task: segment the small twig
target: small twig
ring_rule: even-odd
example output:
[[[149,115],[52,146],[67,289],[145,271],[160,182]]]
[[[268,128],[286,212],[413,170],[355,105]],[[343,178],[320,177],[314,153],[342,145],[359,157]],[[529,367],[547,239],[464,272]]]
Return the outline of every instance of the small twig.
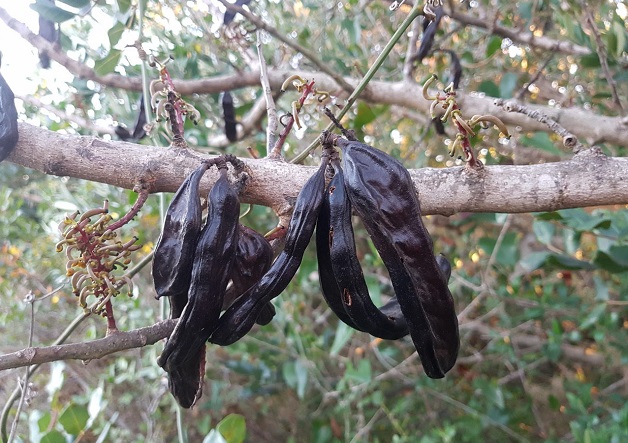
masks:
[[[30,366],[26,366],[25,374],[22,383],[20,400],[19,400],[16,412],[12,425],[11,431],[7,443],[12,443],[16,434],[22,408],[24,404],[28,390],[30,371]],[[29,291],[24,301],[30,305],[30,319],[28,340],[27,349],[31,349],[32,345],[34,329],[34,316],[35,318],[34,307],[35,297],[32,291]]]
[[[144,184],[139,184],[141,185],[136,186],[136,191],[138,193],[138,197],[130,210],[122,217],[117,221],[108,226],[108,230],[114,231],[119,228],[123,226],[132,220],[138,213],[145,203],[148,198],[150,194],[150,187]],[[138,192],[137,189],[137,188],[140,188]]]
[[[268,158],[275,159],[280,158],[283,145],[295,122],[295,118],[303,107],[303,105],[308,96],[313,92],[314,82],[313,80],[303,86],[301,96],[294,107],[294,113],[288,116],[287,121],[284,128],[280,134],[279,138],[272,149],[267,156]]]
[[[34,364],[39,365],[53,361],[74,359],[81,360],[89,360],[101,358],[114,352],[151,345],[169,336],[176,324],[177,320],[170,319],[162,321],[150,326],[124,332],[118,332],[102,338],[86,342],[61,345],[57,342],[51,346],[29,348],[0,356],[0,370],[22,367]]]
[[[597,48],[597,52],[603,71],[612,93],[613,100],[619,109],[621,115],[624,115],[624,109],[623,107],[617,91],[617,84],[610,71],[607,58],[607,50],[598,30],[591,12],[587,6],[587,2],[582,2],[582,6],[585,14],[585,21],[593,34],[594,35]]]
[[[413,81],[414,63],[414,59],[413,57],[416,52],[416,47],[421,27],[421,24],[419,20],[415,20],[413,24],[410,36],[406,53],[403,71],[405,81]]]
[[[133,277],[148,264],[152,261],[154,253],[154,250],[148,254],[136,265],[131,269],[125,273],[122,277],[124,279],[125,277],[129,279]]]
[[[496,99],[494,102],[495,105],[500,107],[508,112],[514,112],[524,114],[530,118],[546,125],[551,130],[563,138],[563,145],[568,148],[572,149],[575,154],[585,148],[584,147],[577,137],[568,131],[557,122],[540,111],[531,109],[514,101],[506,101],[503,99]]]
[[[536,73],[529,81],[524,84],[520,90],[516,93],[514,97],[516,100],[520,100],[525,94],[528,90],[529,86],[533,84],[542,74],[544,70],[548,65],[554,57],[555,53],[554,51],[550,51],[550,55],[543,64],[538,68]]]
[[[278,120],[276,108],[268,78],[267,67],[263,54],[261,42],[261,31],[257,29],[257,42],[256,44],[258,55],[260,71],[260,82],[262,86],[263,93],[266,103],[266,110],[268,118],[266,131],[267,137],[267,152],[270,158],[278,158],[280,154],[275,151],[276,147],[277,137]]]

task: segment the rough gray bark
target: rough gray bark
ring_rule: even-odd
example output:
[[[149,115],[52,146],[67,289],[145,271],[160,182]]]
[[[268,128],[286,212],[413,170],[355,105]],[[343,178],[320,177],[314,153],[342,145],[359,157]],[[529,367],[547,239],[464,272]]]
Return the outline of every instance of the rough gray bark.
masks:
[[[628,181],[625,176],[628,169],[628,158],[606,157],[597,147],[581,152],[568,161],[522,166],[489,166],[479,170],[472,170],[467,167],[427,168],[410,171],[421,200],[423,213],[449,215],[459,212],[532,212],[601,205],[628,204]],[[23,123],[19,125],[20,141],[8,161],[53,175],[66,176],[106,183],[132,190],[137,184],[149,184],[150,192],[174,192],[204,156],[196,152],[153,147],[117,141],[106,141],[93,137],[60,134]],[[251,179],[241,198],[242,202],[272,207],[281,216],[286,216],[290,211],[297,194],[315,168],[265,159],[245,159]],[[201,184],[202,192],[207,193],[218,175],[211,170]]]

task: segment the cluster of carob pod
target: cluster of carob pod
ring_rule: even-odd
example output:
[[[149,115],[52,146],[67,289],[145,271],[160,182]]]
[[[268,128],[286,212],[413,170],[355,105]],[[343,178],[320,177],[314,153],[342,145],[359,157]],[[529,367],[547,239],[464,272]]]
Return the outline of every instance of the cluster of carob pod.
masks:
[[[323,137],[323,152],[320,166],[299,192],[287,231],[284,248],[273,262],[271,246],[262,235],[240,224],[238,193],[242,180],[232,185],[227,176],[227,163],[232,163],[237,174],[245,177],[243,162],[230,155],[205,162],[186,179],[174,197],[166,215],[164,228],[154,254],[153,275],[158,296],[169,296],[172,318],[180,318],[157,363],[168,373],[170,390],[182,407],[191,407],[200,396],[204,370],[206,341],[225,346],[234,343],[248,333],[255,323],[268,324],[275,312],[271,301],[284,290],[299,268],[304,252],[315,230],[320,284],[324,299],[341,321],[354,328],[384,339],[398,339],[410,334],[428,377],[440,378],[454,366],[459,347],[458,325],[452,296],[446,285],[452,268],[444,257],[433,255],[432,241],[421,220],[419,201],[408,171],[398,161],[381,151],[362,143],[326,133]],[[356,252],[352,225],[352,210],[360,217],[390,275],[395,294],[381,309],[374,305],[370,297]],[[208,214],[203,226],[198,183],[211,164],[218,166],[220,177],[208,195]],[[342,164],[336,148],[342,150]]]

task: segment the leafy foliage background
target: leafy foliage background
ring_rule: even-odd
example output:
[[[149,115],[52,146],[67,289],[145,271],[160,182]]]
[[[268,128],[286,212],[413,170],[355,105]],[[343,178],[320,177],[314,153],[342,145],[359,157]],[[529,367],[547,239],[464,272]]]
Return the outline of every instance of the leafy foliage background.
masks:
[[[461,319],[462,347],[458,365],[442,381],[425,378],[409,338],[389,343],[350,330],[332,316],[319,293],[314,249],[309,250],[295,279],[275,304],[279,312],[274,320],[229,348],[208,347],[205,392],[195,408],[179,416],[188,441],[283,441],[342,442],[539,441],[618,442],[628,440],[627,374],[628,212],[625,205],[531,214],[461,214],[425,217],[436,247],[455,265],[450,285]],[[453,5],[465,13],[498,18],[502,27],[525,29],[592,49],[589,56],[550,54],[445,18],[434,46],[454,51],[465,66],[461,89],[510,99],[542,69],[525,97],[531,103],[577,105],[605,116],[611,109],[609,87],[601,73],[594,39],[579,19],[584,10],[578,1],[480,1]],[[84,363],[71,361],[48,364],[32,377],[28,405],[22,412],[18,437],[23,441],[172,441],[177,438],[177,412],[161,369],[155,363],[161,344]],[[98,206],[107,197],[114,212],[125,213],[135,194],[98,183],[49,176],[4,162],[0,166],[0,350],[5,353],[26,347],[31,308],[22,301],[29,291],[42,295],[65,282],[64,258],[55,252],[56,226],[66,212]],[[389,1],[252,1],[250,9],[297,44],[316,51],[321,60],[341,74],[357,76],[366,71],[405,15],[388,11]],[[224,9],[215,2],[165,2],[147,1],[144,20],[145,46],[160,57],[173,56],[168,68],[174,78],[202,78],[248,69],[255,59],[255,34],[240,16],[228,32],[222,26]],[[62,3],[76,7],[62,24],[61,48],[102,75],[113,71],[133,77],[141,74],[136,52],[124,46],[136,38],[137,3],[129,0]],[[363,140],[402,159],[407,168],[452,166],[443,137],[436,134],[428,116],[406,109],[360,101],[348,123]],[[116,121],[132,126],[140,94],[75,78],[66,84],[41,82],[34,96],[52,98],[52,107],[111,127]],[[517,134],[510,143],[502,143],[492,131],[480,132],[472,142],[486,164],[519,164],[555,161],[569,157],[556,136],[542,132]],[[188,97],[203,115],[202,125],[185,127],[188,140],[194,145],[247,157],[247,146],[265,155],[265,132],[259,131],[228,147],[211,147],[211,138],[223,130],[219,94]],[[592,8],[607,49],[609,63],[626,104],[626,50],[625,9],[614,2],[600,2]],[[147,268],[135,277],[135,297],[114,300],[119,328],[128,330],[152,324],[162,316]],[[34,345],[49,345],[80,311],[67,288],[35,304]],[[153,196],[127,230],[146,246],[134,256],[136,261],[147,255],[159,235],[160,215],[171,196]],[[364,229],[356,228],[356,238],[372,296],[377,299],[392,293],[389,278]],[[319,69],[301,55],[264,33],[263,53],[270,67]],[[285,156],[291,158],[316,137],[327,121],[313,104],[300,117],[307,128],[289,137]],[[22,116],[52,130],[89,134],[95,128],[81,127],[25,103]],[[416,81],[423,82],[432,72],[447,80],[451,57],[438,51],[415,68]],[[382,79],[401,78],[406,51],[402,40],[376,76]],[[72,342],[102,337],[107,326],[102,318],[89,318],[73,333]],[[243,222],[264,233],[277,222],[269,208],[254,207]],[[244,88],[233,92],[240,119],[261,95],[260,88]],[[14,388],[22,370],[0,372],[0,405]],[[608,154],[625,157],[625,147],[601,145]],[[278,107],[287,112],[294,97],[288,93],[279,99]]]

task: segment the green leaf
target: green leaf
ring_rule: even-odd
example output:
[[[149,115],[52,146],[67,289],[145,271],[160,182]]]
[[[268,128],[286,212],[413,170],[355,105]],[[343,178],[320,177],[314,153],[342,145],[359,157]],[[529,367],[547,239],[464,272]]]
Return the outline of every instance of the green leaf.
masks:
[[[89,414],[86,407],[81,405],[72,404],[64,410],[59,418],[59,422],[63,427],[65,431],[72,435],[78,435],[84,428],[89,418]]]
[[[544,213],[540,213],[536,215],[536,218],[540,220],[562,220],[563,218],[560,212],[548,212]]]
[[[593,264],[586,261],[579,260],[570,256],[559,254],[553,254],[548,258],[547,262],[552,265],[556,267],[561,269],[576,270],[591,270],[596,268]]]
[[[352,336],[355,330],[342,322],[339,322],[335,333],[334,340],[331,347],[330,351],[330,355],[334,356],[337,355],[344,346]]]
[[[596,324],[604,314],[606,311],[607,305],[606,303],[602,303],[594,307],[586,318],[580,323],[579,328],[581,330],[586,330],[590,327]]]
[[[237,414],[230,414],[219,422],[216,428],[228,443],[242,443],[246,436],[246,422],[244,416]]]
[[[510,98],[513,96],[513,92],[517,85],[518,78],[518,74],[514,73],[505,73],[502,77],[499,87],[499,93],[501,98]]]
[[[555,155],[560,155],[561,151],[557,148],[555,143],[551,140],[548,134],[544,132],[538,132],[530,137],[526,136],[520,138],[520,142],[524,145],[530,147],[539,149]]]
[[[605,301],[609,300],[609,290],[606,282],[599,277],[596,274],[593,278],[594,283],[596,292],[595,299],[599,301]]]
[[[108,30],[108,36],[111,49],[118,43],[124,32],[126,28],[124,24],[120,22],[116,22],[114,26]]]
[[[494,82],[489,80],[484,80],[479,86],[477,91],[482,92],[489,96],[493,97],[497,97],[496,98],[500,96],[500,91],[498,87]]]
[[[497,36],[492,36],[489,40],[489,41],[486,48],[486,56],[487,58],[492,56],[495,52],[501,49],[502,42],[502,38],[501,38]]]
[[[563,218],[563,223],[572,228],[579,231],[591,231],[598,228],[601,229],[608,229],[611,225],[611,220],[606,216],[601,216],[598,214],[591,214],[580,208],[564,210],[560,211]]]
[[[301,360],[297,360],[295,363],[295,368],[297,383],[296,387],[297,395],[300,399],[304,398],[306,387],[307,387],[308,375],[307,367],[303,364]]]
[[[533,252],[527,255],[520,260],[519,263],[522,268],[528,272],[531,272],[541,267],[545,263],[547,259],[551,254],[545,250],[540,252]]]
[[[94,71],[95,71],[97,75],[102,76],[107,74],[113,72],[118,63],[121,56],[121,51],[116,49],[111,49],[108,55],[102,59],[95,61]]]
[[[91,2],[91,0],[57,0],[72,7],[79,9],[89,6]]]
[[[550,394],[548,397],[548,404],[550,408],[551,409],[555,411],[559,410],[561,406],[560,400],[556,397],[554,395]]]
[[[614,20],[612,27],[613,32],[616,36],[617,42],[617,47],[615,53],[615,57],[620,58],[625,48],[627,41],[627,32],[625,26],[626,25]]]
[[[350,363],[347,366],[345,373],[345,378],[349,380],[353,381],[359,384],[365,383],[369,383],[372,378],[372,374],[370,361],[364,359],[359,361],[357,368]]]
[[[536,220],[533,223],[533,231],[537,239],[542,243],[546,245],[550,245],[555,233],[555,225],[550,222]]]
[[[372,110],[371,106],[362,101],[358,105],[357,112],[356,116],[354,120],[354,124],[355,128],[361,128],[375,120],[377,117],[376,113]]]
[[[60,431],[56,430],[52,430],[46,434],[41,438],[40,443],[66,443],[66,440],[64,436]]]
[[[601,67],[600,61],[598,56],[596,52],[591,54],[585,55],[581,57],[580,58],[580,66],[586,68],[597,68]]]
[[[504,237],[496,256],[496,263],[502,265],[511,266],[517,263],[519,256],[519,251],[516,233],[512,232],[508,232]],[[484,237],[478,241],[478,246],[485,251],[486,255],[490,256],[493,252],[496,242],[496,238]]]
[[[45,0],[37,0],[36,3],[30,5],[30,8],[34,10],[38,13],[43,17],[53,22],[60,23],[74,18],[76,14],[73,13],[60,8],[49,2]]]
[[[622,245],[620,246],[613,246],[606,252],[598,250],[593,260],[593,263],[600,268],[612,273],[620,273],[628,271],[628,246]]]
[[[117,0],[117,2],[118,8],[121,13],[124,13],[128,11],[131,5],[131,0]]]
[[[518,5],[519,17],[524,20],[528,21],[532,18],[533,2],[523,2]]]
[[[359,45],[361,36],[361,31],[359,23],[359,16],[355,16],[350,18],[348,17],[344,19],[341,23],[341,27],[348,33],[349,39],[351,44],[355,45]]]
[[[41,416],[37,422],[40,431],[42,432],[49,428],[51,420],[51,417],[50,412],[46,412],[45,414]]]

